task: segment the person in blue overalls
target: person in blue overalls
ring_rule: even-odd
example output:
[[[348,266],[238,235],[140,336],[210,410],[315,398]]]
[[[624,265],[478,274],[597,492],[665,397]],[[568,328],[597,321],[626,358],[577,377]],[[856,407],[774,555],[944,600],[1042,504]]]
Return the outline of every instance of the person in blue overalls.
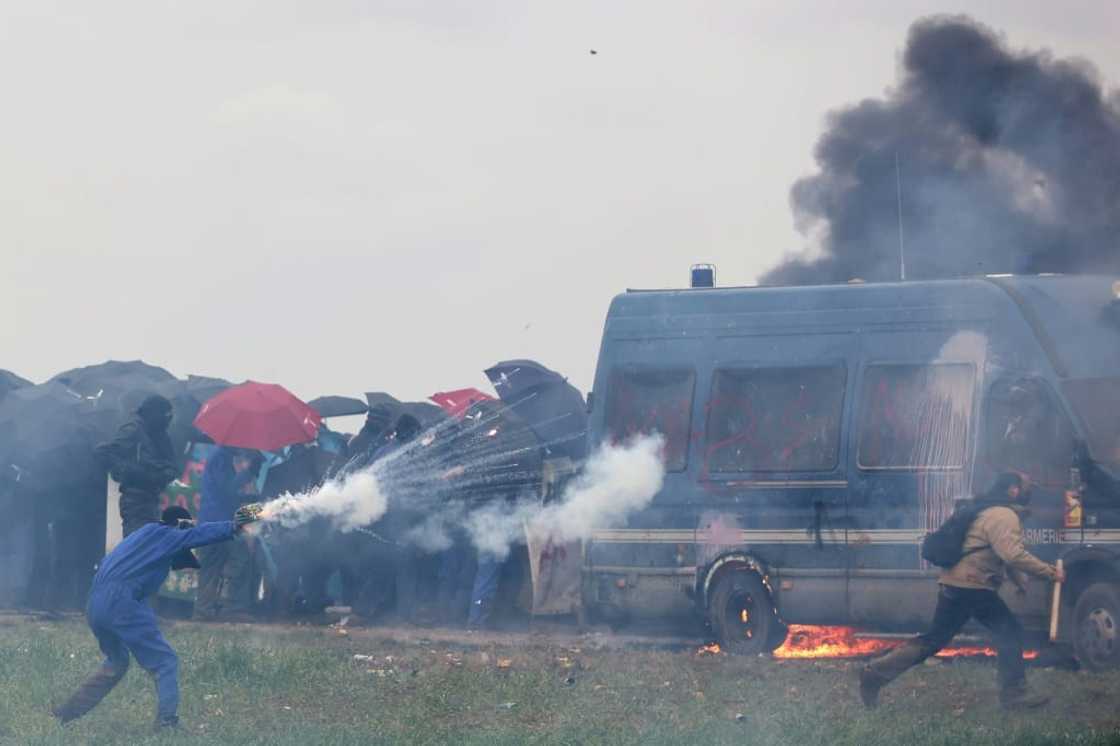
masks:
[[[178,723],[178,657],[159,630],[156,617],[146,600],[162,585],[174,563],[176,567],[189,566],[193,560],[190,549],[230,539],[256,517],[242,508],[234,515],[234,520],[206,523],[194,526],[189,512],[179,506],[172,506],[163,511],[160,522],[145,525],[128,536],[104,558],[93,581],[87,606],[87,622],[107,659],[66,702],[52,711],[63,725],[92,710],[121,680],[129,667],[130,654],[154,677],[158,699],[157,727],[175,727]]]

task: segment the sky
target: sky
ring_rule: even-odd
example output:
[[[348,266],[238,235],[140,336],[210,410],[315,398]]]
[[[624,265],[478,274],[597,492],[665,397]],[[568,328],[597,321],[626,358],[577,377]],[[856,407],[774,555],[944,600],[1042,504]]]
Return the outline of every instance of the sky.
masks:
[[[964,13],[1001,31],[1012,45],[1090,59],[1110,89],[1120,83],[1120,4],[1105,2],[745,2],[402,0],[61,2],[8,0],[0,5],[0,210],[0,366],[38,382],[68,368],[115,359],[142,359],[175,372],[282,383],[301,397],[383,390],[407,400],[466,386],[487,387],[481,370],[502,359],[533,358],[561,372],[584,392],[592,385],[602,325],[611,297],[627,288],[685,286],[690,263],[716,263],[720,285],[749,285],[791,251],[812,251],[811,239],[797,233],[788,203],[791,184],[814,169],[813,148],[830,110],[882,93],[894,83],[908,26],[932,13]]]

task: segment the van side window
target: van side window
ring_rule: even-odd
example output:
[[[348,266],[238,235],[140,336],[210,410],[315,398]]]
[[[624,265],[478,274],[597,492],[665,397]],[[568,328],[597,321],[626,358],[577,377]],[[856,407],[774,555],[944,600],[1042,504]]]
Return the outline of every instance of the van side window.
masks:
[[[984,456],[987,464],[996,472],[1017,471],[1027,475],[1035,484],[1060,489],[1066,486],[1074,451],[1074,438],[1071,424],[1067,416],[1057,405],[1048,388],[1036,378],[1000,379],[992,385],[988,395],[984,442]]]
[[[924,365],[885,364],[868,366],[862,381],[859,425],[858,462],[862,469],[961,469],[964,465],[973,395],[975,372],[972,364],[953,364]]]
[[[717,370],[714,374],[706,428],[707,451],[705,468],[710,472],[791,471],[832,471],[838,464],[840,427],[847,371],[841,366],[827,367],[730,369]]]
[[[665,461],[667,471],[682,471],[687,465],[695,375],[694,371],[681,369],[617,368],[611,372],[606,413],[606,427],[612,441],[618,442],[638,434],[660,433],[666,438]]]

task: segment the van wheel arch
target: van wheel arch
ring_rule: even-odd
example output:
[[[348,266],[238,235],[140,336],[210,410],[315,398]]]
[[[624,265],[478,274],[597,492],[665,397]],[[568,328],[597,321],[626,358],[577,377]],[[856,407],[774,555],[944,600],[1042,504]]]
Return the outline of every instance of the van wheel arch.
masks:
[[[1103,582],[1120,586],[1120,557],[1099,548],[1088,548],[1065,556],[1063,562],[1067,575],[1067,579],[1063,589],[1062,605],[1072,610],[1081,594],[1093,584]]]
[[[788,629],[777,613],[773,592],[766,569],[761,561],[747,553],[730,553],[719,558],[711,564],[701,576],[697,596],[701,603],[704,617],[727,652],[739,654],[758,654],[774,650],[784,642]],[[741,613],[749,619],[749,624],[739,620]]]

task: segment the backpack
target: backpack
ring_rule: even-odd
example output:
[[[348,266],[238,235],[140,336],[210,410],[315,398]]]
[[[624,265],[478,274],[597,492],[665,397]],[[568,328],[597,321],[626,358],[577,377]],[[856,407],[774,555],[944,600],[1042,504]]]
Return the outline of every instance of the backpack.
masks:
[[[963,552],[962,548],[968,532],[976,517],[984,510],[998,504],[973,500],[966,500],[961,502],[948,519],[935,531],[925,536],[921,544],[921,557],[932,564],[944,568],[952,568],[965,556],[986,548],[986,545]]]

